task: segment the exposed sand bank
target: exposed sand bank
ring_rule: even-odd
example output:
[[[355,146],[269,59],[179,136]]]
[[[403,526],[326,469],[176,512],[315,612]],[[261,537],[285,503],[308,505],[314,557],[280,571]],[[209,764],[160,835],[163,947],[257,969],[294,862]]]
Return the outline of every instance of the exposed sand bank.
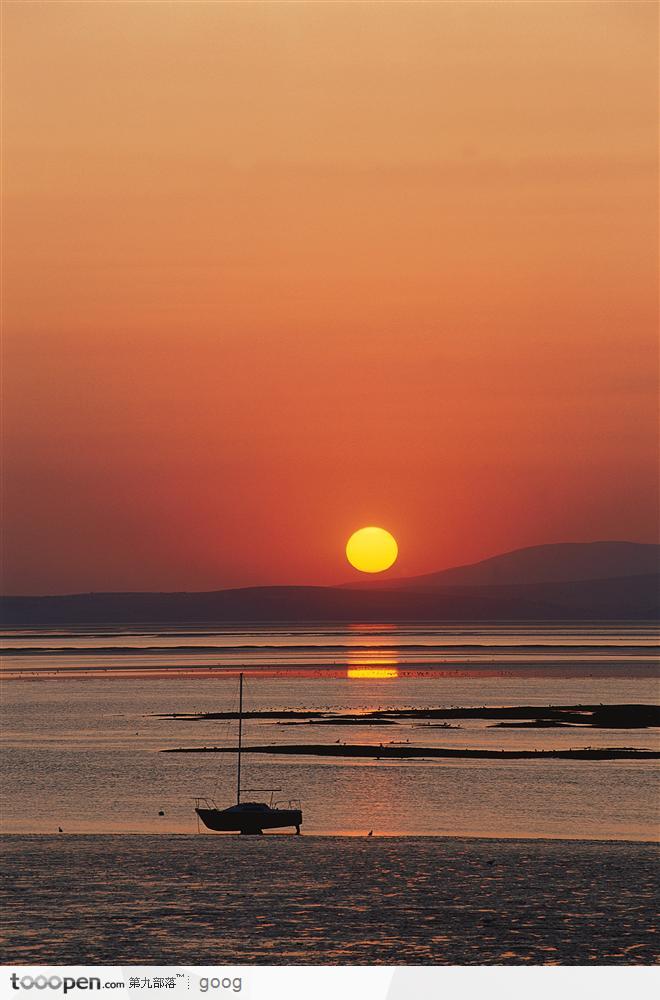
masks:
[[[660,759],[660,751],[629,748],[580,748],[564,750],[495,750],[456,748],[423,747],[408,745],[329,744],[276,744],[244,746],[243,753],[337,757],[354,757],[384,759],[441,758],[454,758],[508,760],[528,759],[603,760],[633,759],[644,760]],[[161,753],[222,753],[236,754],[239,748],[233,747],[187,747],[162,749]]]
[[[556,725],[602,728],[637,728],[660,727],[660,706],[645,704],[598,704],[600,705],[537,706],[523,705],[519,706],[428,708],[406,708],[365,711],[359,713],[300,710],[275,710],[245,711],[242,718],[285,722],[289,724],[338,724],[375,725],[392,724],[399,721],[480,719],[499,720],[519,720],[517,724],[545,726]],[[177,721],[220,721],[238,718],[238,713],[232,711],[217,712],[172,713],[160,714],[155,717]]]

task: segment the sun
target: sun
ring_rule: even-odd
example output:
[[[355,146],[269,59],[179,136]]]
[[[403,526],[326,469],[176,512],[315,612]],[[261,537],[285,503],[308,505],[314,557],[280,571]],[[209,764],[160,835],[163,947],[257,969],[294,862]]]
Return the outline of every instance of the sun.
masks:
[[[346,544],[346,555],[350,564],[359,571],[367,573],[379,573],[391,567],[397,559],[398,553],[397,542],[390,532],[380,527],[370,526],[359,529],[353,533]]]

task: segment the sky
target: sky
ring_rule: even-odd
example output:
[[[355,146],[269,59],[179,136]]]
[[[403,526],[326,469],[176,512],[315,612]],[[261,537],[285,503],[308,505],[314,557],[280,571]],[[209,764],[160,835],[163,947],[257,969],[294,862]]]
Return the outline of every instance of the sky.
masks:
[[[15,595],[123,590],[197,590],[280,583],[340,584],[358,575],[345,561],[344,542],[359,526],[380,524],[399,544],[398,576],[429,572],[530,544],[604,539],[656,540],[658,524],[657,351],[657,5],[644,2],[390,3],[4,2],[3,7],[3,591]]]

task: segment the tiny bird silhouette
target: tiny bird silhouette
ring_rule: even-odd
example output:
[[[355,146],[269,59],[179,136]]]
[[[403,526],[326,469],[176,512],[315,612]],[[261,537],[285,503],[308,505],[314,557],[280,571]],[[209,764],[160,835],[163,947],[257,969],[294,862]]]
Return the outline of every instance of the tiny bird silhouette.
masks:
[[[58,827],[58,832],[62,833],[63,831],[64,830],[60,827]]]
[[[369,837],[373,836],[373,830],[370,830],[367,835]]]
[[[158,813],[159,816],[164,816],[165,814],[163,810],[160,810]]]

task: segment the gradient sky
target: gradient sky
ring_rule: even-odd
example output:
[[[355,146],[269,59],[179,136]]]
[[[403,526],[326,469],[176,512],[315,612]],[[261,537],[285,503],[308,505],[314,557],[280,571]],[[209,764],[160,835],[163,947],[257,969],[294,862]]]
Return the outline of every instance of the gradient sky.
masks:
[[[604,539],[654,540],[657,528],[657,5],[645,2],[599,3],[29,3],[4,0],[4,592],[200,589],[270,583],[334,583],[353,577],[342,550],[349,535],[363,524],[382,524],[399,539],[398,574],[420,573],[541,542]]]

